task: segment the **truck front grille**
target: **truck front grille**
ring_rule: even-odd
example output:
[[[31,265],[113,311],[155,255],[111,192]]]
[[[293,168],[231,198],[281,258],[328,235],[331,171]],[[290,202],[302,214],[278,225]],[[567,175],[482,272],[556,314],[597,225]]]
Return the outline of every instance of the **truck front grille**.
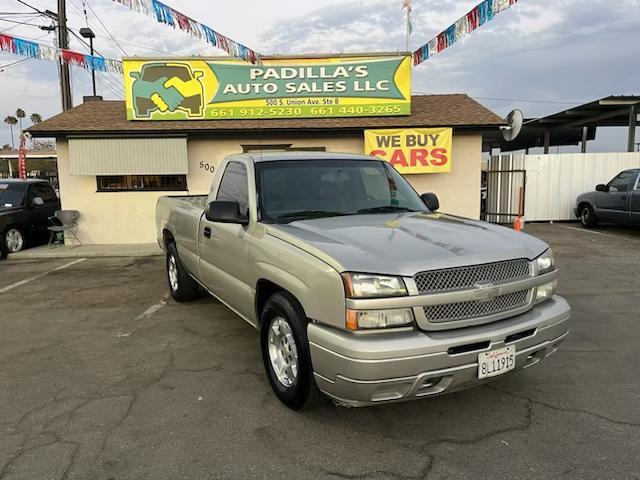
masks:
[[[530,275],[530,262],[525,259],[514,260],[478,265],[468,266],[421,272],[414,275],[414,280],[419,293],[430,293],[473,288],[476,283],[481,282],[503,283],[518,280]]]
[[[498,296],[489,301],[485,302],[475,300],[456,303],[445,304],[429,306],[424,307],[424,312],[429,322],[435,323],[484,317],[517,309],[528,305],[529,290],[524,290],[503,295]]]

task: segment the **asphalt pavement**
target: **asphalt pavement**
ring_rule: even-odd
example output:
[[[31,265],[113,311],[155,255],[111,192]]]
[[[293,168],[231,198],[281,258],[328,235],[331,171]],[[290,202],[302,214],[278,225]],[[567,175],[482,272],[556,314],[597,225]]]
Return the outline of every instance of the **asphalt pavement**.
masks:
[[[362,409],[337,408],[327,401],[310,412],[294,412],[283,407],[272,393],[264,373],[254,329],[209,297],[189,304],[177,304],[168,298],[162,257],[29,260],[0,262],[0,479],[186,480],[231,479],[481,479],[640,479],[640,231],[607,226],[589,232],[574,224],[527,225],[525,230],[552,243],[561,269],[559,291],[573,307],[571,333],[558,352],[537,366],[502,378],[486,386],[433,399]]]

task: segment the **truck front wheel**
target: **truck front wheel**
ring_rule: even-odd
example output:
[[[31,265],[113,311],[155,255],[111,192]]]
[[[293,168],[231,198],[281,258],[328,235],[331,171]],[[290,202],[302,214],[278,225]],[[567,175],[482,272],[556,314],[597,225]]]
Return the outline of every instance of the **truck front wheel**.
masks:
[[[172,298],[178,302],[185,302],[194,300],[200,296],[200,290],[198,285],[185,269],[181,263],[178,256],[176,247],[174,243],[170,243],[167,248],[166,263],[167,274],[170,291]]]
[[[597,225],[597,219],[593,210],[588,204],[583,204],[580,209],[580,219],[582,226],[586,228],[591,228]]]
[[[301,410],[311,408],[319,396],[319,391],[314,380],[307,336],[307,320],[302,308],[293,296],[285,292],[278,292],[271,296],[267,301],[261,315],[261,347],[264,365],[269,381],[276,396],[288,407],[294,410]]]

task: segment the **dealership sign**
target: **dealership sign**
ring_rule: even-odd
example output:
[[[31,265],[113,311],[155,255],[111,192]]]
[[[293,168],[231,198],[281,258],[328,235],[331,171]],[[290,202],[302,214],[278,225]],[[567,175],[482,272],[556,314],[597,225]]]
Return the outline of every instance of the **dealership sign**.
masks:
[[[451,128],[431,128],[427,129],[405,129],[365,130],[365,154],[379,157],[391,163],[400,173],[407,174],[438,173],[446,173],[451,171],[453,133]]]
[[[410,56],[372,56],[368,57],[285,58],[265,59],[259,66],[229,59],[124,59],[125,94],[128,120],[170,120],[341,117],[410,115]]]

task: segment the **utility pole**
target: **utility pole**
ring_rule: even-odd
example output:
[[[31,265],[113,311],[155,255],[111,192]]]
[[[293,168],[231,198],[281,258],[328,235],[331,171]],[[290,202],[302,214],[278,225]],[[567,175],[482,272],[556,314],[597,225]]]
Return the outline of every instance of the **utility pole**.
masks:
[[[68,64],[61,61],[59,67],[62,105],[62,110],[65,111],[72,108],[72,102],[69,67]],[[68,34],[66,22],[66,0],[58,0],[58,10],[57,14],[58,20],[58,48],[68,50],[69,46]]]

